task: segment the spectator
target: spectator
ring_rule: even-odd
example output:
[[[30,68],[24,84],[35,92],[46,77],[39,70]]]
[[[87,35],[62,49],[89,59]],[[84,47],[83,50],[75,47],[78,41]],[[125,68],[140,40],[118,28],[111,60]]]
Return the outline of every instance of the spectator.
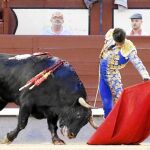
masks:
[[[54,12],[51,17],[50,22],[51,20],[51,26],[47,27],[43,30],[42,35],[71,35],[72,33],[63,26],[64,20],[63,14],[60,12]]]
[[[141,19],[143,19],[141,14],[139,13],[135,13],[137,14],[134,14],[130,17],[131,21],[132,30],[130,31],[129,35],[135,36],[148,35],[147,33],[142,30],[142,26],[143,20]]]

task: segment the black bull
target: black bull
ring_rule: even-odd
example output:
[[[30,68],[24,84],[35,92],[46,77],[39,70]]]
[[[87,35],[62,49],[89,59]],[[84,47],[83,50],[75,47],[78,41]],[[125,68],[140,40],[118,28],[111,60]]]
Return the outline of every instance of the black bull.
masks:
[[[57,123],[59,120],[59,125],[61,129],[61,133],[69,138],[75,138],[80,129],[89,122],[90,122],[93,127],[96,127],[92,119],[91,107],[86,101],[86,92],[82,82],[79,79],[76,73],[69,63],[67,61],[57,69],[42,83],[38,86],[30,90],[26,88],[19,92],[19,88],[26,84],[26,82],[39,73],[50,66],[54,64],[60,59],[56,57],[40,56],[32,56],[28,58],[19,60],[17,59],[7,59],[14,55],[0,54],[0,110],[2,110],[9,102],[13,102],[19,106],[19,113],[17,127],[13,130],[7,134],[7,136],[0,143],[8,143],[13,141],[17,136],[20,131],[26,127],[28,120],[29,116],[31,115],[38,119],[47,118],[48,128],[51,132],[52,138],[52,142],[55,144],[64,144],[64,141],[59,138],[57,134]]]

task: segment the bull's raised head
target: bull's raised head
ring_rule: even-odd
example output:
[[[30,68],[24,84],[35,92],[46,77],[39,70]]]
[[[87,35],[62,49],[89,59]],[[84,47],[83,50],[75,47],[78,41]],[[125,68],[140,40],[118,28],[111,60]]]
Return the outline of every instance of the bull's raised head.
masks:
[[[94,108],[87,103],[86,102],[83,98],[79,98],[77,104],[74,105],[77,105],[70,108],[64,108],[66,109],[65,112],[60,115],[60,117],[59,124],[61,129],[61,133],[65,136],[66,136],[71,139],[71,138],[75,138],[78,133],[82,127],[86,125],[89,122],[92,126],[92,127],[96,128],[98,127],[94,122],[92,117],[92,113],[91,108]]]

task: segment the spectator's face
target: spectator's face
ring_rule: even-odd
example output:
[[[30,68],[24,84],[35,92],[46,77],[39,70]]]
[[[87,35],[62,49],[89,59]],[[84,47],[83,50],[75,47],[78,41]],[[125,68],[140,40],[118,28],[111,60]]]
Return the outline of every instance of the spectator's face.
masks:
[[[60,16],[54,16],[53,18],[52,16],[51,23],[55,26],[62,26],[62,25],[64,21],[62,17]]]
[[[132,29],[137,30],[141,28],[142,23],[142,19],[131,19],[131,21]]]

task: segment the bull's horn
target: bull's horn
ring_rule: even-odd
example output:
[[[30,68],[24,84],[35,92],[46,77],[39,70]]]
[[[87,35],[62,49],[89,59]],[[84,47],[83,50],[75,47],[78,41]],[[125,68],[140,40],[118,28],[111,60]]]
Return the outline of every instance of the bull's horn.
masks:
[[[96,108],[90,105],[81,97],[78,99],[78,102],[84,107],[93,109],[91,108]]]
[[[92,115],[89,120],[90,125],[94,128],[97,129],[98,127],[98,126],[94,121]]]

